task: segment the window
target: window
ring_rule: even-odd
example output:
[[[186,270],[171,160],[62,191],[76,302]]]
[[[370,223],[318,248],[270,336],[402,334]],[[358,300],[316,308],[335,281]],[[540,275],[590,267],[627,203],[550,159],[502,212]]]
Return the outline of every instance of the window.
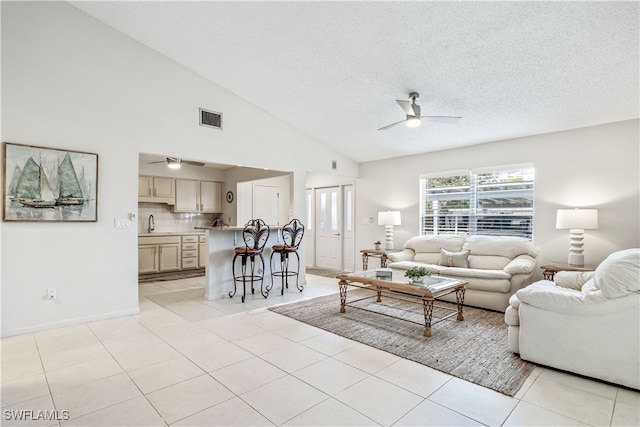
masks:
[[[517,165],[470,171],[460,171],[443,174],[421,176],[420,182],[422,198],[421,203],[421,234],[504,235],[532,238],[533,210],[534,168],[530,165]]]

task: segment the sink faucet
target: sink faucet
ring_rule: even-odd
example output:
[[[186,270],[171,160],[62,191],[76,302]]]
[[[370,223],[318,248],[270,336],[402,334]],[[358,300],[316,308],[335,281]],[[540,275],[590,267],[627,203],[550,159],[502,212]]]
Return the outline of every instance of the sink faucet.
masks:
[[[154,219],[153,215],[151,215],[149,216],[148,225],[148,231],[149,233],[153,231],[154,231],[155,227]]]

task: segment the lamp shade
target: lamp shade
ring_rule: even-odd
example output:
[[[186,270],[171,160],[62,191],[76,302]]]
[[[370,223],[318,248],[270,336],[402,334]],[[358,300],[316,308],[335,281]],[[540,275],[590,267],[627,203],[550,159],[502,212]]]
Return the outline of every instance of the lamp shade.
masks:
[[[557,214],[556,229],[598,229],[598,216],[597,209],[558,209]]]
[[[383,212],[378,212],[378,225],[401,225],[401,215],[399,211],[387,211]]]

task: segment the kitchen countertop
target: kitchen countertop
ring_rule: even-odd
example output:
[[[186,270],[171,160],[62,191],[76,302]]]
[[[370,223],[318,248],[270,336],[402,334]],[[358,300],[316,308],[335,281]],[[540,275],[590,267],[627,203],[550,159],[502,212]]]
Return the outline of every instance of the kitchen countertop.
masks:
[[[204,227],[200,226],[196,226],[198,227],[193,227],[197,230],[230,231],[240,231],[244,230],[244,226],[208,226]],[[283,227],[282,225],[269,225],[270,230],[271,229],[279,229]]]
[[[173,236],[194,235],[205,235],[205,233],[203,232],[194,231],[190,232],[162,232],[158,231],[160,232],[143,233],[139,233],[137,237],[150,237]]]

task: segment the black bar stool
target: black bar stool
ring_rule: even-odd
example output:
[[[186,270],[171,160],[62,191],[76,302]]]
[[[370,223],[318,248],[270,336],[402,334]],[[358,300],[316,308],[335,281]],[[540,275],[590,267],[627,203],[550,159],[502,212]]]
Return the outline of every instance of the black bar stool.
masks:
[[[282,281],[281,295],[283,295],[285,286],[288,288],[288,278],[295,276],[296,280],[296,286],[301,292],[304,286],[300,286],[298,281],[300,265],[300,259],[298,253],[298,248],[302,240],[304,233],[304,225],[297,219],[293,219],[283,227],[281,232],[282,236],[283,244],[273,245],[270,260],[271,276],[271,283],[269,290],[273,287],[274,277],[280,277]],[[289,269],[290,254],[295,254],[297,261],[297,269],[293,271]],[[280,271],[274,271],[273,262],[273,258],[277,253],[280,257]]]
[[[242,281],[243,289],[242,302],[245,302],[246,290],[246,283],[250,281],[252,294],[255,294],[254,282],[261,281],[261,294],[266,298],[268,295],[268,289],[265,293],[264,280],[264,269],[265,265],[262,253],[269,237],[270,229],[262,219],[251,219],[245,226],[243,230],[243,239],[246,246],[234,248],[235,254],[232,263],[232,268],[234,283],[234,290],[228,293],[231,298],[236,294],[236,283],[238,280]],[[261,259],[262,269],[257,274],[255,270],[255,259],[257,255]],[[236,258],[240,255],[242,268],[240,275],[236,275]],[[247,261],[250,261],[250,271],[248,268]]]

